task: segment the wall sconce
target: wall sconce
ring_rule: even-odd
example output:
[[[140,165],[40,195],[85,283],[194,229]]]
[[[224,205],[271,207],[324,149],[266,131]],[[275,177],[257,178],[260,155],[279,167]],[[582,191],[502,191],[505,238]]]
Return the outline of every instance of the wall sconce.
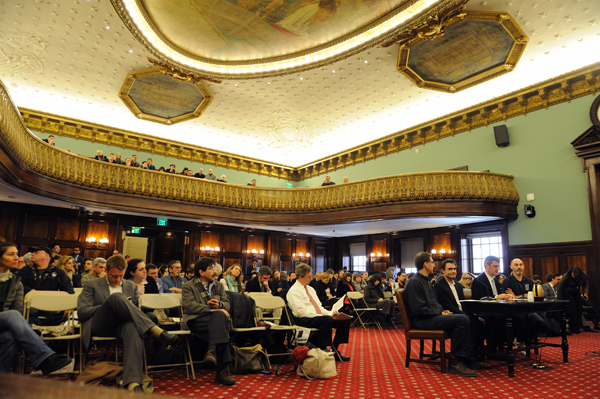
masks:
[[[205,246],[207,247],[200,247],[200,251],[202,255],[203,251],[205,255],[210,257],[217,256],[220,251],[220,247],[216,246],[216,247]]]
[[[89,243],[96,248],[99,248],[100,245],[104,245],[109,243],[109,242],[108,238],[103,238],[97,241],[95,237],[89,237],[87,240],[88,244]]]
[[[386,261],[389,257],[389,254],[387,253],[386,252],[385,256],[381,253],[376,253],[378,254],[372,253],[371,252],[370,257],[371,262],[382,262]]]
[[[297,255],[294,252],[292,255],[292,259],[293,261],[306,262],[308,261],[310,257],[310,253],[307,253],[305,254],[301,252]]]
[[[259,250],[253,249],[251,250],[247,250],[246,252],[253,255],[252,259],[263,259],[264,251],[263,249]]]
[[[444,259],[446,255],[446,250],[444,249],[440,249],[439,253],[435,250],[437,249],[432,249],[431,252],[433,258],[436,259]]]

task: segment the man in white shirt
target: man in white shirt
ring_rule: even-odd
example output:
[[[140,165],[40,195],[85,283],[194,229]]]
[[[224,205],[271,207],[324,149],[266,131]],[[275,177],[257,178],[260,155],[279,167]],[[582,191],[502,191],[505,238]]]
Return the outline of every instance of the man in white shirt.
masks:
[[[314,345],[321,349],[326,350],[331,346],[336,352],[337,359],[343,361],[349,361],[350,357],[344,356],[339,352],[338,345],[348,342],[351,320],[335,320],[331,317],[339,313],[336,311],[332,312],[323,308],[314,289],[309,284],[312,279],[312,271],[311,267],[301,262],[296,269],[296,273],[297,277],[296,282],[289,290],[287,294],[287,300],[294,316],[297,325],[308,328],[318,328],[317,332],[313,333],[309,339]],[[332,341],[332,328],[336,328],[335,338]]]

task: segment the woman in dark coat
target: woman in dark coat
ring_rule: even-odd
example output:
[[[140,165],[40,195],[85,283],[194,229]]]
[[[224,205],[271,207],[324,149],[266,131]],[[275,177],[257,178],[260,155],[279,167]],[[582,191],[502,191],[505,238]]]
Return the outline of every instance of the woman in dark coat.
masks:
[[[382,324],[392,325],[392,321],[391,319],[394,314],[395,306],[395,302],[390,299],[384,299],[383,293],[381,289],[381,276],[378,274],[374,274],[369,279],[365,288],[364,295],[365,302],[369,307],[381,310],[382,316]]]
[[[343,297],[347,292],[351,291],[355,291],[353,286],[352,283],[352,277],[350,273],[346,273],[344,274],[343,274],[338,284],[338,286],[336,292],[336,297],[339,298]]]
[[[588,291],[589,289],[586,275],[580,267],[572,267],[563,276],[558,286],[557,292],[559,300],[569,300],[568,309],[570,332],[573,334],[579,334],[582,326],[582,321],[583,299],[588,299]]]

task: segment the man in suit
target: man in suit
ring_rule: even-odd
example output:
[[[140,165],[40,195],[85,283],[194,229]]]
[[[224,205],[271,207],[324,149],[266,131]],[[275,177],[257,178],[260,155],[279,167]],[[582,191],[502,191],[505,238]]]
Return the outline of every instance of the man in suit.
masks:
[[[142,391],[141,385],[143,381],[143,354],[144,336],[150,334],[166,345],[172,345],[178,342],[177,336],[171,335],[159,328],[143,313],[138,309],[138,287],[130,280],[123,280],[127,265],[125,259],[120,255],[112,255],[106,262],[107,271],[106,276],[87,281],[78,299],[78,314],[79,320],[82,324],[83,343],[85,347],[89,347],[92,336],[111,337],[117,336],[123,340],[124,353],[123,364],[123,386],[133,391]]]
[[[245,292],[267,292],[271,293],[271,287],[269,283],[270,278],[272,273],[270,268],[267,266],[261,266],[259,270],[258,275],[250,280],[246,285]],[[277,295],[277,293],[275,292],[272,294]]]
[[[547,283],[543,284],[542,286],[544,298],[548,300],[553,300],[557,299],[557,287],[562,277],[562,276],[559,272],[558,274],[548,274],[546,277]]]
[[[484,261],[485,271],[476,278],[474,279],[472,287],[472,298],[478,300],[484,297],[488,297],[496,299],[513,299],[513,295],[508,293],[502,294],[501,291],[501,287],[495,278],[499,274],[500,260],[497,256],[487,256]]]
[[[194,266],[194,278],[183,285],[183,292],[182,297],[184,312],[184,321],[190,330],[196,334],[208,340],[208,350],[203,361],[204,365],[216,366],[217,370],[215,381],[223,385],[234,385],[236,382],[229,369],[229,365],[232,361],[229,346],[230,304],[222,283],[215,282],[218,274],[214,259],[207,257],[203,257]]]
[[[457,271],[456,262],[452,259],[447,259],[441,265],[441,269],[443,273],[443,278],[434,285],[434,288],[438,301],[444,310],[448,310],[454,314],[464,314],[460,301],[465,299],[463,288],[461,284],[456,283]],[[495,322],[495,317],[492,315],[485,315],[469,316],[471,327],[471,333],[475,344],[473,348],[477,351],[482,348],[484,340],[489,337],[493,329]]]

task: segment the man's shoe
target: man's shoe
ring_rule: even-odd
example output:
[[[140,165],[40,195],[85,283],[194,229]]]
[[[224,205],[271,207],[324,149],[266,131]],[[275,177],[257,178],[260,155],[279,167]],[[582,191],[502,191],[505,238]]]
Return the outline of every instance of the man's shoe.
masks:
[[[215,351],[211,351],[213,350],[207,352],[204,358],[201,363],[201,366],[207,368],[212,368],[216,367],[217,363],[217,359]]]
[[[164,346],[173,346],[177,344],[179,340],[179,336],[170,334],[166,331],[162,331],[159,336],[158,339]]]
[[[222,385],[229,386],[236,384],[236,381],[230,372],[229,367],[226,367],[221,370],[217,371],[215,382],[216,382]]]
[[[348,356],[344,356],[338,351],[335,352],[335,357],[336,361],[344,362],[348,362],[350,361],[350,357]]]
[[[483,368],[484,366],[484,362],[474,359],[470,359],[470,360],[467,365],[467,367],[474,370],[478,370]]]
[[[60,357],[54,353],[48,357],[40,364],[39,368],[42,372],[43,375],[47,375],[64,367],[68,366],[73,360],[69,357]]]
[[[585,332],[600,333],[600,331],[596,329],[591,327],[588,325],[589,326],[585,326],[583,329],[584,333]]]
[[[466,366],[463,362],[455,360],[451,360],[449,364],[448,370],[450,373],[465,377],[476,377],[477,373],[476,371],[471,369]]]

